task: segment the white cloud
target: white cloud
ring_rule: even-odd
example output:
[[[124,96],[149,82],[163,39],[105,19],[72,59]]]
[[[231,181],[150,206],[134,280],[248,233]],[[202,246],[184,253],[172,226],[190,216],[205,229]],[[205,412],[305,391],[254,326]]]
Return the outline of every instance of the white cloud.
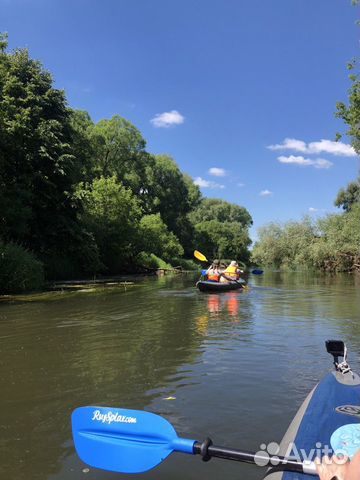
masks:
[[[263,190],[262,190],[259,195],[262,196],[269,196],[273,195],[273,192],[267,189]]]
[[[282,144],[280,144],[270,145],[266,147],[271,150],[293,150],[306,153],[307,151],[307,147],[305,142],[303,141],[289,138],[285,138],[285,139]]]
[[[196,185],[203,188],[211,188],[215,189],[218,188],[222,189],[226,187],[225,186],[220,184],[214,183],[216,182],[206,180],[200,177],[196,177],[198,178],[195,178],[194,183]]]
[[[309,207],[309,209],[308,209],[310,213],[314,213],[318,211],[318,209],[313,207]]]
[[[208,173],[211,175],[218,177],[223,177],[227,175],[225,169],[216,167],[213,167],[209,169]]]
[[[317,159],[313,160],[311,159],[305,158],[302,156],[297,156],[291,155],[287,157],[286,156],[282,156],[278,157],[278,161],[281,163],[290,164],[294,164],[302,166],[313,166],[314,168],[321,169],[326,169],[330,168],[333,164],[333,163],[327,160],[323,159]]]
[[[170,127],[174,125],[179,125],[185,122],[185,117],[182,115],[176,110],[173,110],[169,112],[164,112],[160,114],[156,114],[155,117],[150,120],[154,127],[161,128],[166,128]]]
[[[309,153],[316,153],[314,154],[323,153],[327,153],[332,154],[338,156],[350,156],[352,157],[357,155],[355,151],[351,145],[345,144],[341,142],[337,142],[323,139],[319,142],[312,142],[308,144]]]
[[[345,144],[341,142],[337,142],[329,140],[323,139],[317,142],[311,142],[307,144],[304,141],[290,138],[285,138],[281,144],[269,145],[267,148],[271,150],[292,150],[298,152],[309,154],[315,154],[326,153],[338,156],[345,156],[352,157],[357,155],[355,151],[351,145]]]
[[[243,187],[246,185],[244,183],[240,182],[238,182],[237,185],[239,187]]]

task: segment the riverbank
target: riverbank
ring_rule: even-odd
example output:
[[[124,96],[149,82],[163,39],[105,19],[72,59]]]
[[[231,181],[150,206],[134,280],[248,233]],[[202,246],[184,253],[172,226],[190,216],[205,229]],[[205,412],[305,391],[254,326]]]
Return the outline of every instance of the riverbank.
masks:
[[[64,293],[88,293],[108,289],[123,289],[125,292],[128,288],[137,286],[146,277],[155,276],[188,274],[194,272],[189,270],[182,270],[181,267],[175,267],[171,269],[169,268],[149,269],[147,273],[126,274],[114,276],[95,277],[91,279],[82,279],[48,282],[41,291],[32,291],[19,294],[14,294],[0,295],[0,303],[23,302],[30,302],[42,300],[56,300]]]

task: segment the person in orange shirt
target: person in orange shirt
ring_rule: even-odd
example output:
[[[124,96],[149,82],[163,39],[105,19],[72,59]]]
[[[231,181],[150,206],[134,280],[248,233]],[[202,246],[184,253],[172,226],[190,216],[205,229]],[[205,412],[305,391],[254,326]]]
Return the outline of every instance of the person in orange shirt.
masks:
[[[214,260],[212,264],[208,269],[206,272],[207,278],[207,280],[217,282],[221,281],[220,280],[221,273],[220,268],[220,261],[218,260]]]

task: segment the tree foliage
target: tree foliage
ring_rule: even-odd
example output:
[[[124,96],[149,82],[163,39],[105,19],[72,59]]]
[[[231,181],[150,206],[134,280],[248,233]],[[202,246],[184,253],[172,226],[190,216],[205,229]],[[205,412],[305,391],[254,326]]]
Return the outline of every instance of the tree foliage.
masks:
[[[180,239],[181,243],[186,244],[190,235],[192,235],[192,227],[187,217],[188,213],[197,205],[200,199],[200,192],[198,188],[189,178],[182,173],[174,160],[169,155],[156,155],[154,158],[155,162],[151,175],[151,179],[148,190],[148,195],[151,202],[149,208],[152,213],[160,213],[161,217],[171,231]]]
[[[20,245],[11,242],[6,244],[0,241],[0,292],[5,293],[17,293],[29,290],[35,290],[41,288],[44,282],[44,271],[43,264],[29,251]]]
[[[184,251],[178,239],[173,232],[169,231],[167,226],[163,221],[159,213],[155,214],[146,215],[141,218],[139,227],[140,243],[142,250],[149,253],[153,253],[167,261],[183,255]]]
[[[230,203],[220,199],[212,198],[204,198],[198,205],[196,209],[191,213],[190,218],[194,224],[204,221],[216,220],[221,223],[224,222],[235,222],[239,223],[246,228],[252,225],[252,219],[248,211],[243,207],[236,204]]]
[[[249,245],[248,228],[252,222],[250,215],[244,208],[218,200],[205,200],[191,178],[180,170],[174,159],[167,155],[153,155],[146,150],[146,142],[141,133],[132,123],[118,115],[94,123],[87,112],[69,108],[64,91],[54,88],[52,76],[38,61],[31,59],[26,48],[7,53],[7,36],[0,35],[0,241],[2,245],[12,245],[11,252],[32,251],[18,258],[34,255],[34,265],[43,267],[47,279],[75,277],[99,273],[119,273],[132,270],[133,264],[149,258],[159,265],[164,260],[180,264],[182,255],[190,257],[197,246],[202,244],[205,252],[215,251],[223,255],[247,258]]]
[[[53,88],[51,74],[44,69],[40,63],[31,59],[26,49],[18,50],[10,54],[5,53],[5,40],[3,40],[0,61],[0,202],[1,209],[0,226],[0,235],[3,240],[19,242],[33,251],[47,264],[49,258],[56,255],[69,257],[69,261],[81,264],[85,261],[82,257],[88,236],[78,223],[77,216],[81,207],[73,198],[76,183],[81,176],[80,164],[72,152],[72,141],[73,137],[69,110],[66,103],[64,92]]]
[[[351,138],[352,144],[356,152],[360,155],[360,81],[359,72],[355,71],[359,69],[359,63],[355,59],[348,64],[348,70],[351,72],[349,76],[351,82],[351,86],[348,93],[348,103],[338,102],[336,106],[337,110],[336,116],[344,121],[348,128],[347,135]],[[340,134],[337,138],[341,138]]]
[[[350,211],[339,214],[328,215],[315,221],[311,221],[308,217],[298,222],[288,222],[283,225],[277,224],[271,224],[259,229],[259,239],[256,243],[252,252],[252,261],[257,264],[279,268],[291,269],[302,268],[318,268],[331,271],[348,271],[359,269],[359,204],[354,204]]]
[[[195,224],[195,236],[197,247],[200,251],[208,252],[209,256],[213,258],[230,258],[240,260],[245,263],[249,258],[249,253],[248,248],[251,243],[247,230],[238,222],[221,222],[214,220],[208,220]]]
[[[334,203],[336,207],[341,207],[347,212],[351,211],[352,206],[359,203],[360,199],[360,177],[355,181],[349,183],[346,188],[340,189]]]
[[[96,179],[89,185],[80,186],[77,192],[77,197],[82,200],[84,211],[82,215],[82,222],[88,231],[93,234],[99,248],[101,261],[109,273],[116,273],[122,270],[124,266],[129,264],[134,254],[134,246],[136,245],[138,232],[138,226],[142,213],[140,203],[130,190],[117,181],[115,176],[106,178],[102,177]]]

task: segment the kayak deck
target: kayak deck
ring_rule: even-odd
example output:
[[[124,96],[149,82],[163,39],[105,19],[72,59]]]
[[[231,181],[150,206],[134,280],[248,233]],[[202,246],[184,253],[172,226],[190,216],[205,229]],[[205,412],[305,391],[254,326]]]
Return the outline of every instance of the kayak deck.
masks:
[[[360,423],[359,407],[360,391],[360,377],[352,372],[344,373],[334,371],[326,375],[323,379],[310,393],[300,408],[289,427],[280,445],[279,455],[295,455],[304,453],[311,456],[312,450],[321,456],[325,454],[322,450],[327,446],[334,451],[338,446],[334,445],[333,434],[340,428],[351,431],[354,427]],[[271,472],[271,467],[265,480],[309,480],[314,477],[310,475],[291,472]],[[352,414],[348,411],[359,412]],[[312,462],[316,458],[310,458]]]

